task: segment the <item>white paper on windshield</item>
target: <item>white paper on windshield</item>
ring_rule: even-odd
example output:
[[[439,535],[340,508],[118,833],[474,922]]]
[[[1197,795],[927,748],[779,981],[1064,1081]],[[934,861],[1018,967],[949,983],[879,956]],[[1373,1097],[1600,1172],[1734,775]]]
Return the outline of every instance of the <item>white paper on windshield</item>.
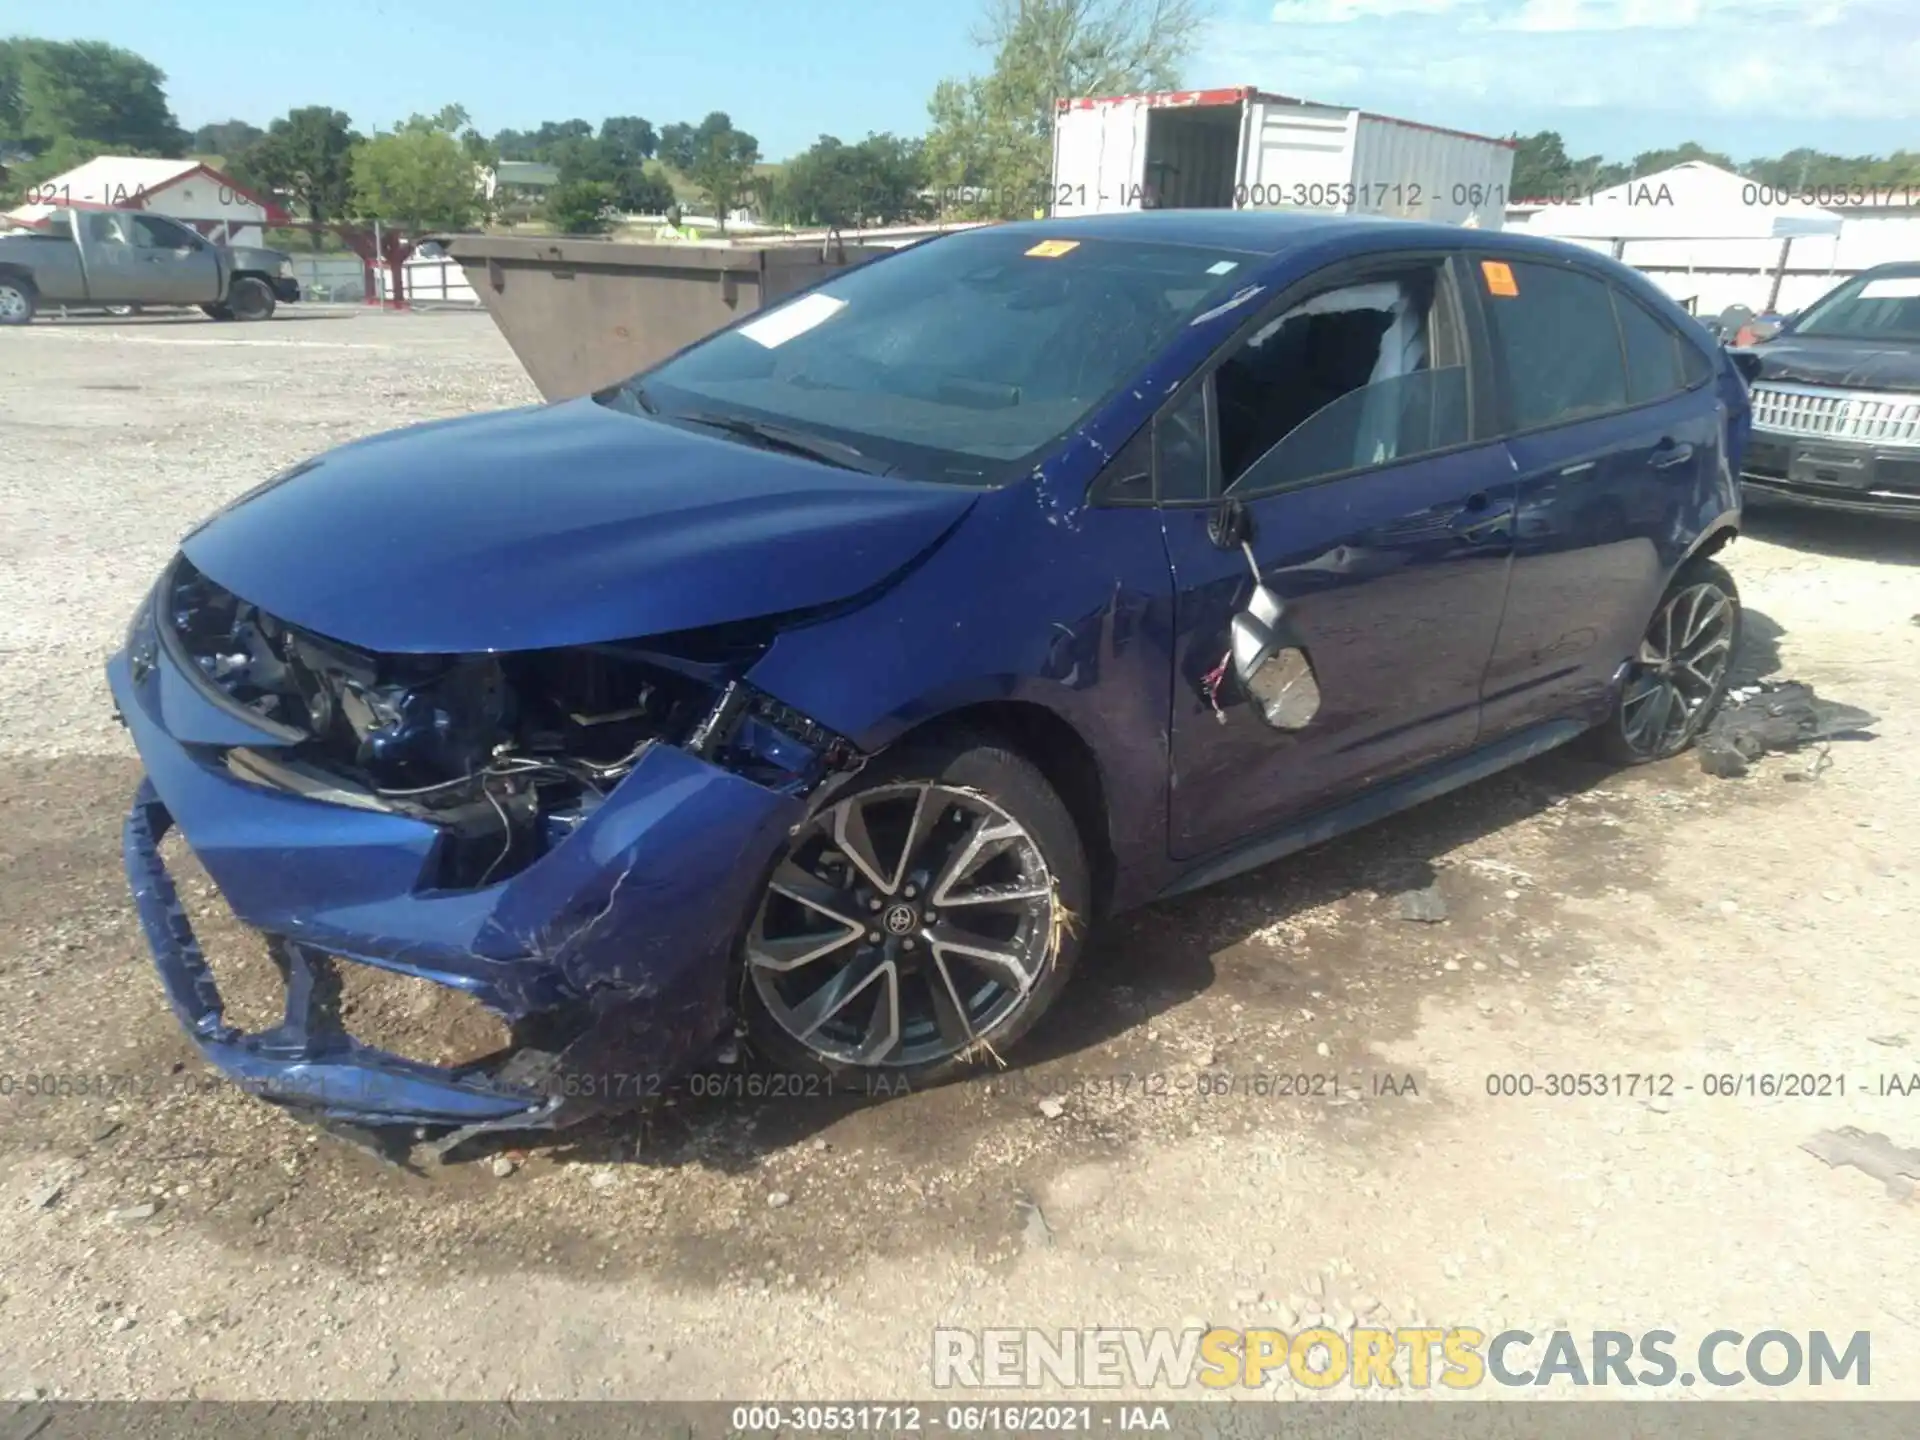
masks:
[[[1237,268],[1238,262],[1223,260],[1210,265],[1205,272],[1211,275],[1224,275]]]
[[[820,325],[844,308],[847,302],[822,293],[814,293],[799,298],[741,326],[737,333],[767,348],[774,348]]]
[[[1860,299],[1899,299],[1920,297],[1920,277],[1888,277],[1869,281],[1862,289]]]

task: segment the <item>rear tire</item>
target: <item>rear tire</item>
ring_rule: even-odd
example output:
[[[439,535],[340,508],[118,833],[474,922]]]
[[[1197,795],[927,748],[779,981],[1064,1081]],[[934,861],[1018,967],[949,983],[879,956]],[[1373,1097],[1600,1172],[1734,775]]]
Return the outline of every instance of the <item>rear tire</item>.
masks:
[[[1681,568],[1656,609],[1611,714],[1593,735],[1600,757],[1619,766],[1637,765],[1672,757],[1684,751],[1707,726],[1724,698],[1742,633],[1742,611],[1735,581],[1720,564],[1698,559]]]
[[[227,306],[235,319],[245,322],[263,321],[271,318],[275,312],[277,301],[269,285],[263,280],[249,276],[234,279],[229,291]]]
[[[31,281],[22,276],[9,274],[0,276],[0,325],[25,325],[31,322],[38,308],[38,294]]]
[[[1091,902],[1090,872],[1079,830],[1057,792],[1032,763],[984,735],[958,735],[908,745],[873,762],[844,789],[828,793],[801,827],[762,891],[744,945],[739,991],[751,1043],[773,1065],[804,1074],[857,1078],[871,1085],[925,1086],[955,1079],[1006,1054],[1044,1015],[1064,988],[1077,960]]]

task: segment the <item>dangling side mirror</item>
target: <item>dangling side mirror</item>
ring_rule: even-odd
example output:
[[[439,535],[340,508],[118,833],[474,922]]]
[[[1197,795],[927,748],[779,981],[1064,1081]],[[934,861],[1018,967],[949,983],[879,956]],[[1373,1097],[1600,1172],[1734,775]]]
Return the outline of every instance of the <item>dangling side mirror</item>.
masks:
[[[1282,601],[1262,584],[1257,584],[1246,608],[1234,616],[1230,624],[1232,664],[1237,680],[1259,707],[1264,722],[1277,729],[1297,732],[1311,723],[1320,708],[1321,696],[1314,670],[1304,649],[1289,643]]]

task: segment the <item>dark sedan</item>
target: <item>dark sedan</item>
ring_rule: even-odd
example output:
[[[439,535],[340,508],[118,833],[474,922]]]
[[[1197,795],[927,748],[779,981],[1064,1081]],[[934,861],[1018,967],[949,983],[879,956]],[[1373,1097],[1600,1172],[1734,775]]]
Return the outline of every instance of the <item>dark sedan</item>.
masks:
[[[1920,517],[1920,263],[1882,266],[1855,277],[1785,324],[1771,339],[1738,350],[1738,361],[1752,382],[1753,434],[1741,473],[1747,498],[1878,515]]]

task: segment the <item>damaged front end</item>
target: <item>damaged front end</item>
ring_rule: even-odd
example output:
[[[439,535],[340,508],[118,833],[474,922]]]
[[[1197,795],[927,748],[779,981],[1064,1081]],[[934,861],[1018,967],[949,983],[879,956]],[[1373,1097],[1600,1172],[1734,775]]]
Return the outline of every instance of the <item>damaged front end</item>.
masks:
[[[338,1121],[476,1129],[550,1127],[653,1095],[712,1043],[726,1023],[727,970],[759,884],[818,784],[862,762],[851,745],[749,685],[745,674],[774,638],[775,624],[757,621],[624,643],[463,655],[376,654],[304,631],[228,592],[180,555],[160,581],[108,671],[117,705],[148,770],[126,825],[125,857],[138,909],[173,1007],[207,1058],[248,1090]],[[448,1068],[363,1044],[340,1022],[340,965],[364,965],[449,986],[509,1021],[512,1041],[498,1053]],[[233,1026],[160,854],[160,838],[176,824],[240,921],[264,935],[286,990],[281,1023],[249,1035]]]

